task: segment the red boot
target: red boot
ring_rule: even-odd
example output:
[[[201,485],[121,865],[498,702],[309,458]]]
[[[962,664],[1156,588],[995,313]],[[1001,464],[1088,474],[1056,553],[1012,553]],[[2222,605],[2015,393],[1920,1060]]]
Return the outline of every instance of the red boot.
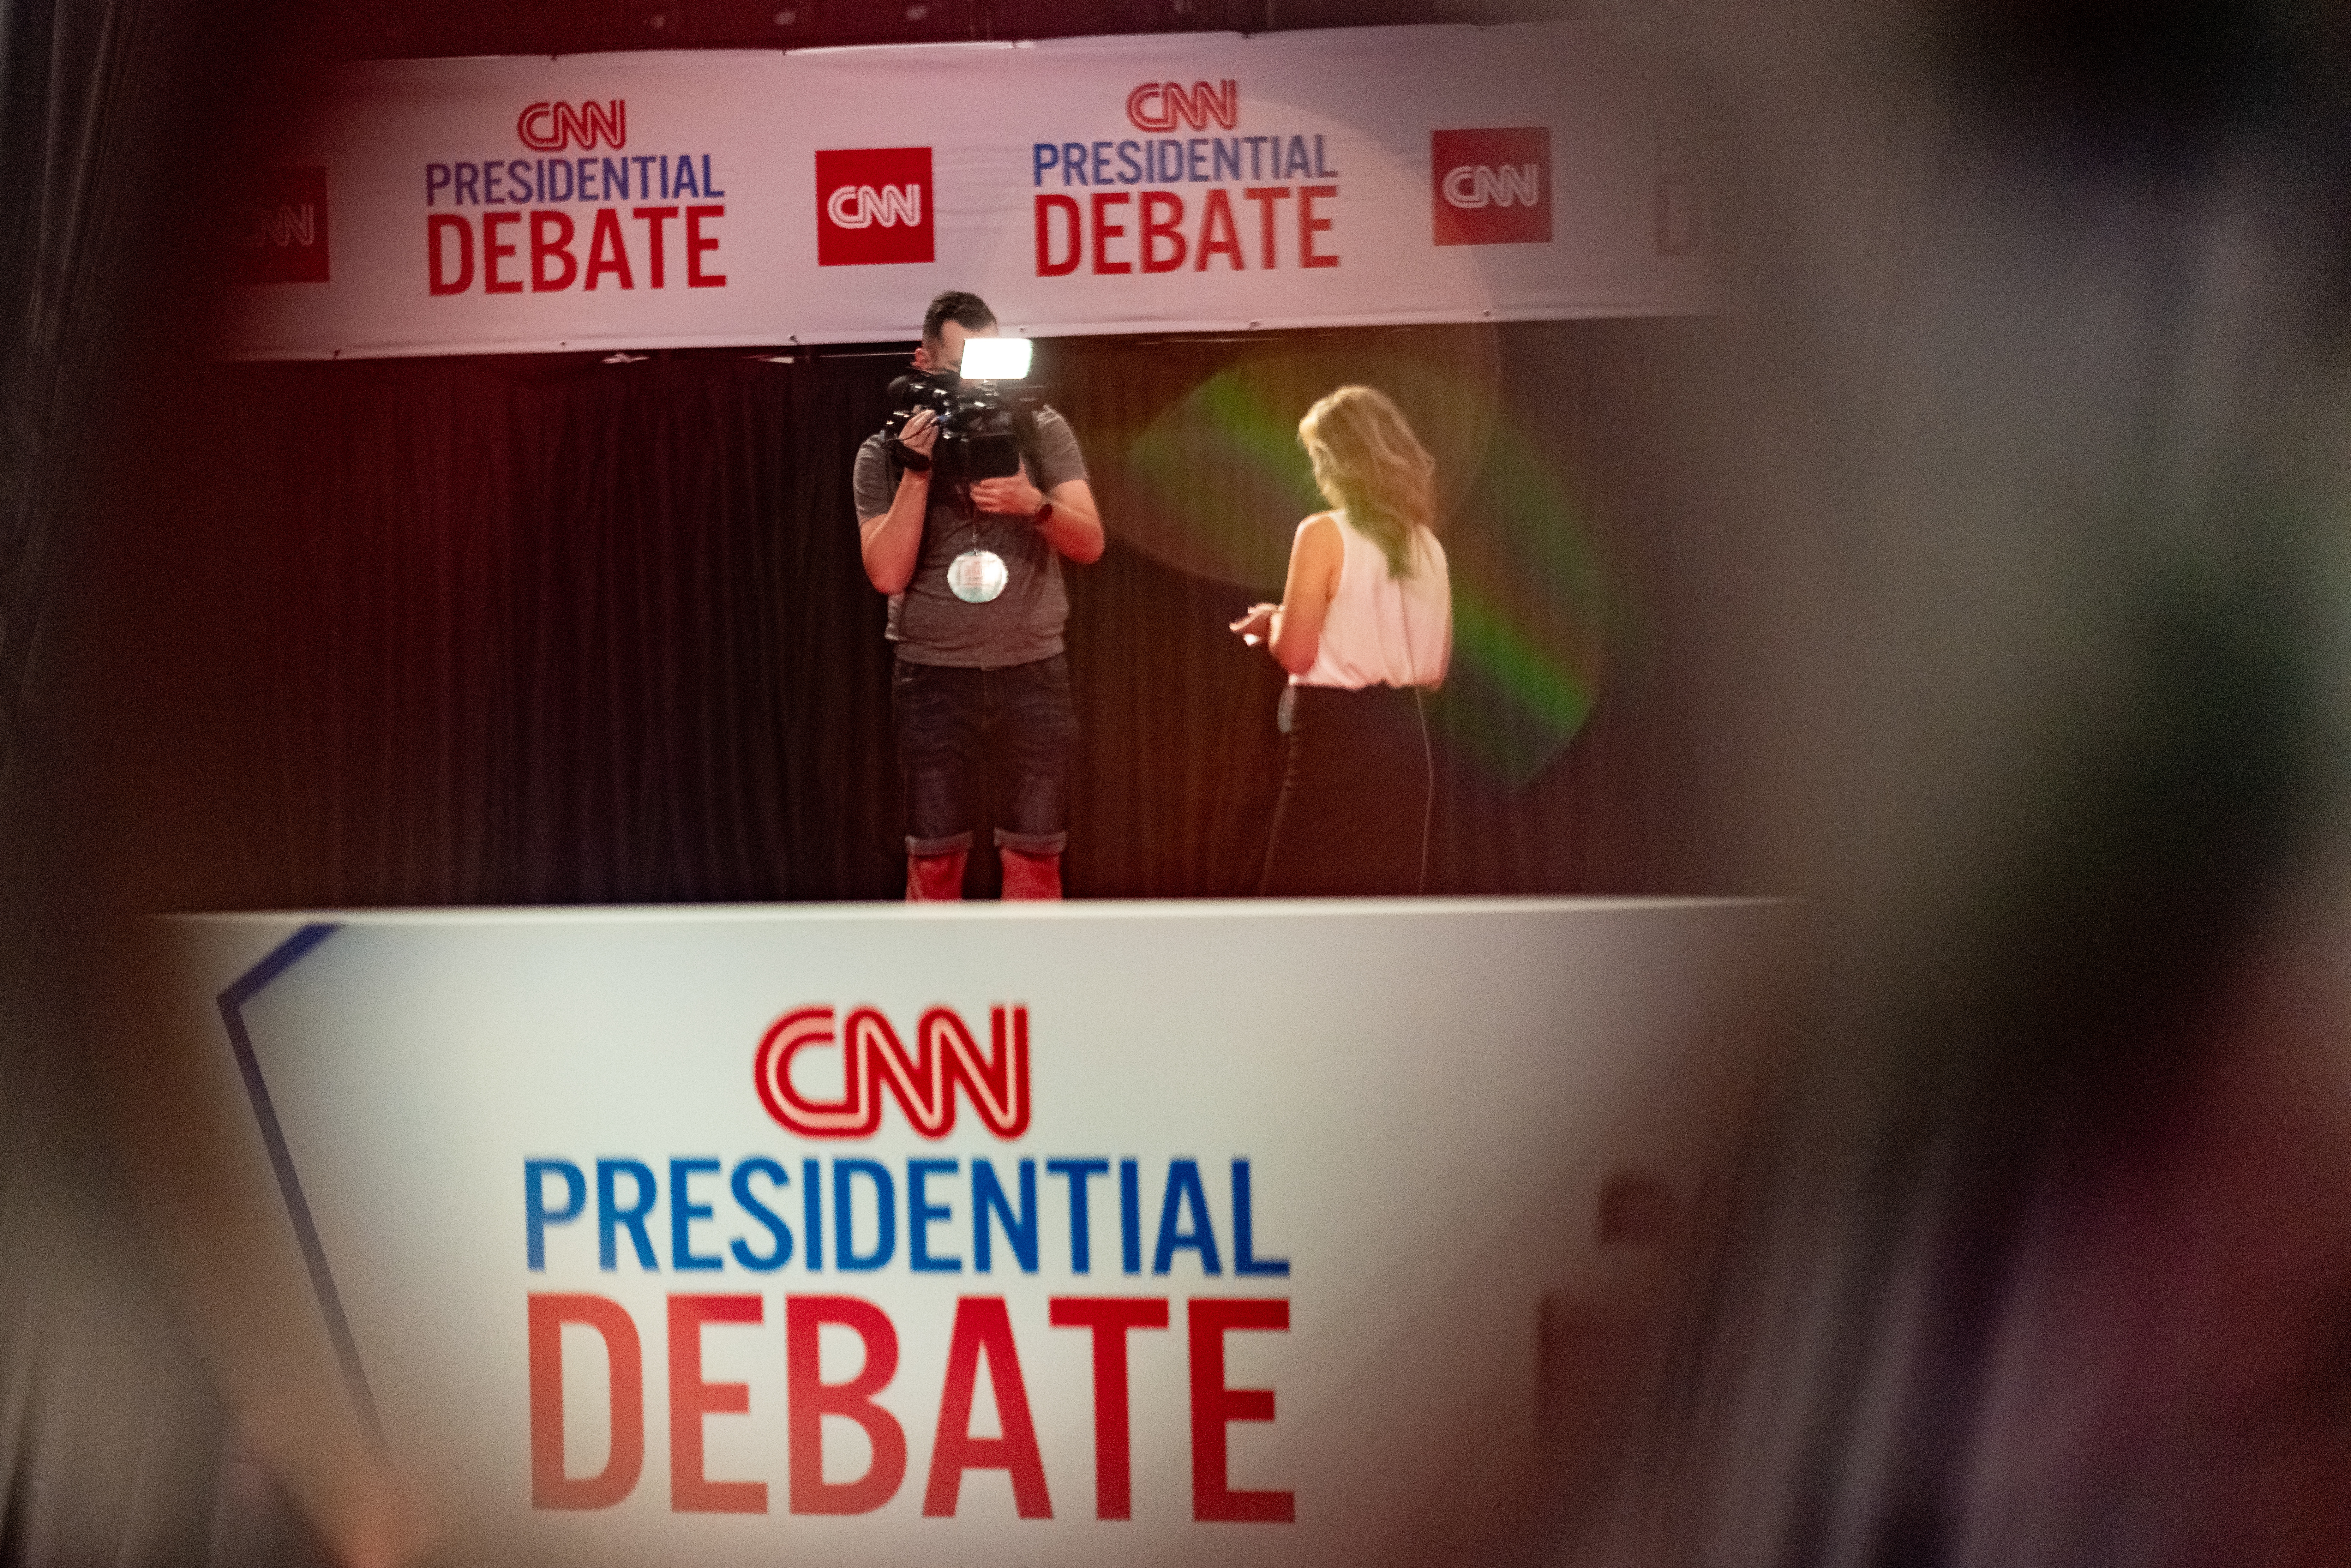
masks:
[[[908,854],[905,900],[910,903],[961,901],[967,855],[967,849],[957,849],[939,854]]]
[[[999,846],[1002,873],[1002,900],[1058,901],[1062,898],[1060,852],[1033,853]]]

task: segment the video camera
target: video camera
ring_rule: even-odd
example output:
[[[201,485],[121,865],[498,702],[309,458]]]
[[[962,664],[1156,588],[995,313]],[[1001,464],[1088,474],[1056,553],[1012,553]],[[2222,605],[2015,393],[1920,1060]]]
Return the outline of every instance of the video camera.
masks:
[[[914,371],[893,380],[885,393],[893,411],[883,427],[894,483],[898,470],[933,468],[936,476],[955,483],[1008,476],[1019,473],[1024,454],[1035,451],[1034,420],[1042,398],[1017,387],[1008,392],[999,389],[998,382],[1026,378],[1029,342],[1020,339],[973,339],[965,345],[967,377],[952,371]],[[898,439],[907,422],[923,407],[934,411],[940,436],[928,458],[909,450]]]

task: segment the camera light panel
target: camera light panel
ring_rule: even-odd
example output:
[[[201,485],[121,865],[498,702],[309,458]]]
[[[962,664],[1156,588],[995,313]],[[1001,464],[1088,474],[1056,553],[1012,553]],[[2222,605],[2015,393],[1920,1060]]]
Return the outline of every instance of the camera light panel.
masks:
[[[1018,381],[1028,376],[1033,345],[1029,339],[1015,337],[975,338],[966,340],[960,369],[963,379],[974,381]]]

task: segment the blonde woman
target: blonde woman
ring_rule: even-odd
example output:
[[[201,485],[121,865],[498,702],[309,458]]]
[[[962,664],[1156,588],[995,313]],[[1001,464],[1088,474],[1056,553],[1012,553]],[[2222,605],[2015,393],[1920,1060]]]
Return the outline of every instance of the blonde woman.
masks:
[[[1259,892],[1270,896],[1425,893],[1435,779],[1423,696],[1444,679],[1451,648],[1451,610],[1446,557],[1434,534],[1434,462],[1394,402],[1374,388],[1350,385],[1334,391],[1312,406],[1299,427],[1320,491],[1334,508],[1305,518],[1294,537],[1281,603],[1255,605],[1231,627],[1248,642],[1263,643],[1290,676],[1277,717],[1288,739],[1288,759]]]

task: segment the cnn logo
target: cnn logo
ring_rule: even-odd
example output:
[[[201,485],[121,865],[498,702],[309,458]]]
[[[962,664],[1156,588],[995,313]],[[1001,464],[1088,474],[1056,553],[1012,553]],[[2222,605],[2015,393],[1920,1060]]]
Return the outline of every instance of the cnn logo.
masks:
[[[835,1009],[820,1005],[798,1008],[777,1020],[763,1036],[755,1058],[755,1082],[763,1106],[780,1125],[804,1137],[858,1138],[872,1135],[880,1126],[884,1092],[895,1098],[907,1122],[925,1137],[937,1139],[954,1129],[959,1089],[985,1124],[1001,1139],[1019,1138],[1030,1119],[1029,1020],[1025,1005],[990,1009],[990,1048],[984,1052],[960,1016],[948,1007],[934,1006],[919,1016],[910,1051],[884,1014],[872,1006],[853,1009],[837,1024]],[[838,1096],[820,1095],[796,1078],[795,1059],[806,1051],[830,1057],[836,1050],[841,1088]]]
[[[1435,186],[1433,242],[1439,246],[1549,242],[1552,238],[1550,137],[1548,127],[1433,131],[1432,171]]]
[[[906,148],[818,151],[815,155],[819,266],[845,266],[929,262],[935,259],[931,148]]]
[[[624,147],[626,139],[625,99],[614,99],[602,105],[590,100],[576,106],[562,101],[532,103],[522,110],[517,120],[517,133],[524,146],[538,152],[558,152],[575,146],[586,152],[601,144],[616,151]]]
[[[1506,165],[1499,169],[1482,165],[1461,165],[1445,172],[1438,186],[1446,201],[1456,209],[1471,210],[1490,206],[1535,205],[1541,201],[1543,193],[1541,165],[1531,163],[1516,166]]]
[[[922,191],[918,184],[880,187],[842,185],[832,192],[826,201],[826,215],[831,222],[845,229],[861,229],[875,224],[887,226],[920,225],[923,212]]]
[[[327,170],[321,167],[269,171],[254,177],[244,200],[227,214],[235,270],[242,282],[253,283],[326,282],[329,279]]]
[[[1127,117],[1138,130],[1155,133],[1170,131],[1181,126],[1204,131],[1212,124],[1225,130],[1237,129],[1238,114],[1237,82],[1228,78],[1215,85],[1203,81],[1195,82],[1188,90],[1181,82],[1144,82],[1132,90],[1126,103]]]

